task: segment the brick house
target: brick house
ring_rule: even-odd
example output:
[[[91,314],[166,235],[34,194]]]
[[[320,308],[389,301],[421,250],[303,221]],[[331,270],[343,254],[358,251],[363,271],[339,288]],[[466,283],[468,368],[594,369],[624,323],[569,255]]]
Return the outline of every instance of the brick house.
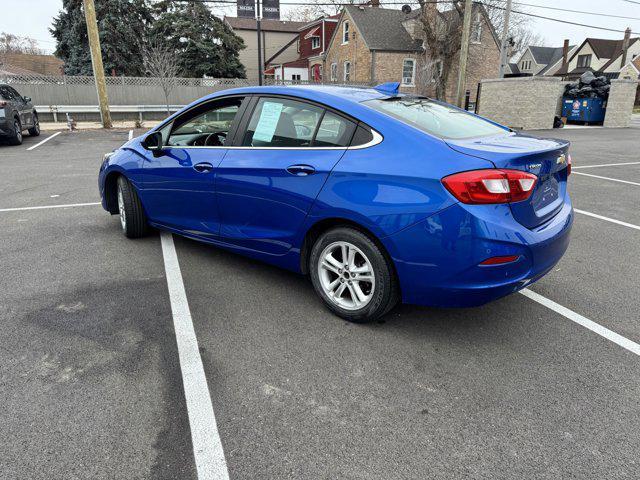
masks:
[[[339,19],[339,14],[335,16],[320,18],[300,27],[298,36],[296,40],[299,57],[292,61],[283,61],[282,54],[278,52],[265,62],[267,66],[264,74],[271,75],[277,80],[310,80],[319,82],[323,80],[323,57]]]
[[[401,82],[401,91],[434,95],[435,89],[433,80],[424,74],[426,61],[421,38],[420,9],[407,14],[400,10],[378,8],[374,6],[346,6],[342,12],[326,53],[324,63],[325,81],[365,83]],[[466,83],[466,89],[471,90],[471,99],[475,99],[477,85],[481,79],[494,77],[498,74],[500,44],[484,8],[474,4]],[[451,70],[446,88],[446,100],[452,101],[456,94],[458,60],[454,59],[454,66]]]

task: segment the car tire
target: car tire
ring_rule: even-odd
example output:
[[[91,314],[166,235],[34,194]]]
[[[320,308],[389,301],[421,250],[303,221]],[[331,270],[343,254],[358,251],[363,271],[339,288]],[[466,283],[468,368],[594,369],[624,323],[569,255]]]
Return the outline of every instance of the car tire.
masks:
[[[358,323],[372,322],[385,314],[397,304],[399,295],[397,281],[391,260],[379,246],[367,235],[353,227],[337,227],[322,234],[315,242],[310,253],[309,268],[312,283],[316,292],[331,311],[347,321]]]
[[[117,203],[121,226],[124,234],[129,238],[139,238],[146,235],[148,231],[148,225],[145,213],[139,198],[135,189],[131,184],[124,176],[119,176],[117,182]]]
[[[37,114],[34,114],[34,125],[28,131],[29,135],[35,137],[40,135],[40,127],[38,118]]]
[[[14,145],[20,145],[23,143],[22,128],[19,118],[14,118],[13,131],[9,138],[9,144]]]

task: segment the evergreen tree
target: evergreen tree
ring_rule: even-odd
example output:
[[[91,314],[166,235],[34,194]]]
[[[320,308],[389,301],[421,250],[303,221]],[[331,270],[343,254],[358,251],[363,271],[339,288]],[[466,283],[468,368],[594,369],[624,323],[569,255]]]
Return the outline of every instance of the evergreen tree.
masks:
[[[234,33],[223,21],[216,17],[212,13],[204,3],[194,2],[175,2],[167,0],[155,4],[154,21],[151,31],[151,38],[160,39],[175,52],[175,57],[180,69],[180,76],[198,78],[205,76],[221,78],[246,78],[245,67],[240,63],[238,52],[245,47],[243,40]]]
[[[145,73],[142,59],[142,47],[147,28],[151,21],[151,16],[145,0],[95,0],[97,19],[105,72],[108,76],[114,71],[116,75],[141,76]],[[57,43],[55,54],[65,62],[65,74],[70,75],[89,75],[93,74],[82,0],[63,0],[63,7],[58,16],[54,18],[53,25],[50,30]]]

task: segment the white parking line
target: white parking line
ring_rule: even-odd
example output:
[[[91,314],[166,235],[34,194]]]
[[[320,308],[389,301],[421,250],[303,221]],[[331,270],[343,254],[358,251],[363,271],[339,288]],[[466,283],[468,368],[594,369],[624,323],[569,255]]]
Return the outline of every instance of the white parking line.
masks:
[[[168,288],[181,369],[195,460],[199,480],[228,480],[229,476],[223,449],[216,422],[202,361],[200,354],[175,247],[171,233],[161,232],[161,242]]]
[[[574,212],[585,215],[595,218],[613,223],[637,230],[640,230],[640,226],[625,222],[608,217],[600,215],[590,212],[582,210],[576,209],[574,207]]]
[[[76,207],[91,206],[100,205],[100,202],[93,202],[89,203],[66,204],[58,205],[54,205],[38,206],[26,207],[10,208],[0,209],[0,212],[11,212],[15,211],[36,210],[44,209],[67,208]]]
[[[128,140],[132,140],[133,136],[133,130],[129,130],[128,135]]]
[[[558,313],[568,319],[615,343],[633,353],[640,356],[640,345],[634,342],[571,310],[547,298],[528,289],[522,289],[520,293],[540,304]]]
[[[595,178],[607,180],[616,182],[640,186],[640,183],[624,180],[607,177],[579,172],[573,172],[572,170],[572,174],[579,175],[581,175]]]
[[[588,165],[572,166],[572,172],[576,169],[594,168],[605,167],[614,166],[618,166],[633,165],[640,164],[640,162],[626,162],[622,163],[601,164],[593,165]]]
[[[46,138],[40,142],[35,145],[31,146],[32,147],[27,148],[27,151],[30,151],[36,148],[41,145],[50,140],[58,135],[60,135],[62,132],[59,131]]]

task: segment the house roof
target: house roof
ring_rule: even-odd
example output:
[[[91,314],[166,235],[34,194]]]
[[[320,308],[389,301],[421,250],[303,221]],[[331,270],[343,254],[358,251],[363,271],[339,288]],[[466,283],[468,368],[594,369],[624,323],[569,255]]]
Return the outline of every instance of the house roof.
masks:
[[[561,75],[569,73],[580,73],[577,68],[570,72],[567,72],[569,63],[575,56],[579,54],[583,46],[588,43],[596,56],[601,59],[608,59],[608,62],[598,70],[602,71],[609,67],[622,53],[622,49],[623,39],[617,40],[591,38],[586,38],[580,46],[571,55],[567,64],[559,69],[556,75]],[[640,40],[639,36],[629,39],[629,46],[633,45],[636,41]]]
[[[284,21],[264,19],[266,20],[261,20],[261,30],[266,31],[292,33],[298,33],[298,30],[306,24],[305,22]],[[256,30],[257,28],[255,19],[238,17],[229,17],[225,16],[224,20],[233,30]]]
[[[552,47],[532,46],[528,46],[529,49],[534,59],[538,64],[543,65],[547,65],[551,63],[555,57],[561,56],[563,47]]]
[[[508,65],[512,74],[519,74],[520,72],[520,70],[517,63],[509,63]]]
[[[40,73],[24,68],[18,66],[0,63],[0,75],[26,75],[43,76]]]
[[[553,51],[551,55],[546,57],[548,60],[544,68],[539,71],[537,75],[542,75],[548,70],[558,63],[557,62],[561,60],[563,55],[563,47],[529,47],[530,49],[533,48],[537,49],[542,48],[548,48]],[[568,48],[568,54],[570,55],[572,51],[575,47],[575,45],[570,45]],[[532,50],[532,55],[536,58],[534,54]],[[536,60],[537,63],[541,63]]]
[[[421,41],[412,38],[402,24],[402,21],[407,19],[407,15],[400,10],[368,7],[361,7],[349,5],[344,8],[351,17],[369,49],[372,50],[395,51],[403,51],[412,52],[421,50]]]

